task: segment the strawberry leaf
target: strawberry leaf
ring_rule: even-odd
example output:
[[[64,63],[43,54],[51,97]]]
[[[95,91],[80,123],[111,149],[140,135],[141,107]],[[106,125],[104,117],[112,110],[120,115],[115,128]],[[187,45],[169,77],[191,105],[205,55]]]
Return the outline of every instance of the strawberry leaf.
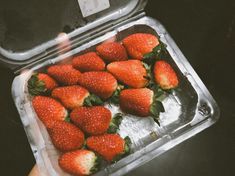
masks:
[[[148,65],[147,63],[143,62],[142,61],[144,68],[145,66],[145,68],[147,72],[147,77],[145,77],[148,81],[147,87],[151,89],[151,87],[153,87],[155,85],[154,78],[152,71],[152,65]]]
[[[144,55],[144,59],[153,58],[154,57],[154,53],[153,52],[149,52],[151,53],[148,53]]]
[[[152,52],[150,53],[149,53],[145,55],[144,54],[143,62],[149,65],[153,65],[155,62],[156,61],[154,57],[156,55]]]
[[[86,141],[87,140],[85,140],[83,145],[81,149],[83,149],[87,150],[88,148]],[[86,139],[86,136],[85,137]]]
[[[115,105],[119,104],[119,96],[121,92],[124,88],[124,86],[120,84],[119,84],[117,88],[113,94],[109,101],[111,102],[109,103],[117,104]]]
[[[165,109],[161,101],[158,101],[157,98],[155,98],[153,103],[152,104],[150,108],[150,113],[156,123],[160,126],[159,119],[160,114],[161,112],[165,112]]]
[[[66,122],[71,123],[71,120],[69,116],[65,116],[67,117],[63,120]]]
[[[130,136],[127,136],[124,138],[125,142],[125,155],[127,155],[131,153],[131,145],[132,143],[130,138],[128,137]]]
[[[143,61],[149,65],[153,65],[155,60],[154,59],[155,53],[154,52],[150,52],[150,53],[145,54],[143,58]]]
[[[158,45],[154,48],[153,48],[152,52],[148,53],[144,55],[143,61],[149,65],[153,65],[157,59],[160,59],[167,54],[167,48],[166,50],[167,45],[165,44],[160,40],[159,41],[159,45]]]
[[[102,161],[102,158],[100,156],[96,155],[96,157],[94,161],[92,162],[94,162],[93,165],[93,166],[90,170],[90,174],[93,174],[99,170],[100,165]]]
[[[44,82],[38,79],[38,75],[36,72],[35,75],[34,73],[28,81],[28,85],[27,85],[29,93],[31,93],[29,94],[33,96],[40,95],[46,95],[48,93]]]
[[[172,94],[173,93],[173,89],[167,89],[163,91],[167,92],[168,94]]]
[[[162,103],[163,102],[157,101],[156,102],[157,106],[159,111],[161,112],[165,112],[165,109]]]
[[[86,106],[90,106],[88,107],[95,105],[103,105],[104,103],[101,98],[93,94],[91,94],[91,95],[87,97],[84,101],[84,105]]]
[[[113,117],[108,130],[108,133],[117,133],[117,130],[119,130],[119,127],[123,119],[123,114],[119,113],[118,113],[113,116],[115,117]]]

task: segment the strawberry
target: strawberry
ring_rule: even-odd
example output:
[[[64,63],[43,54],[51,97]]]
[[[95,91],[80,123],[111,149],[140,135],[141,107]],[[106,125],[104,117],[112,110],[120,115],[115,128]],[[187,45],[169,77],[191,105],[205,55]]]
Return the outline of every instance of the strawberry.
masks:
[[[50,125],[52,121],[56,120],[63,121],[65,120],[68,114],[66,109],[57,101],[52,98],[43,96],[35,96],[32,101],[32,104],[35,111],[39,119],[43,122],[46,127]]]
[[[78,83],[87,89],[91,92],[95,94],[103,99],[106,99],[112,96],[117,87],[117,81],[110,73],[106,72],[86,72],[80,75]]]
[[[76,150],[74,151],[65,153],[60,156],[58,162],[60,167],[65,171],[73,175],[81,176],[82,175],[90,175],[97,171],[98,169],[99,162],[98,158],[95,154],[94,152],[87,150]]]
[[[109,43],[104,43],[96,47],[96,49],[98,53],[105,61],[109,63],[115,61],[120,61],[127,60],[128,58],[126,50],[120,43],[116,42],[107,42]]]
[[[67,64],[65,65],[56,65],[50,66],[47,70],[48,74],[58,81],[59,82],[64,85],[73,85],[77,84],[79,76],[80,77],[81,74],[80,71],[77,70],[72,67],[72,65]]]
[[[130,60],[126,61],[122,61],[110,63],[107,67],[107,70],[111,73],[121,82],[133,88],[140,88],[145,87],[148,81],[148,80],[144,78],[147,77],[147,72],[141,61],[137,60]]]
[[[57,149],[61,151],[69,151],[81,148],[83,146],[84,142],[84,135],[82,131],[74,125],[64,121],[54,121],[52,125],[49,127],[48,128],[48,132],[51,138],[52,142]]]
[[[57,87],[58,87],[58,85],[55,80],[48,75],[43,73],[36,73],[31,76],[31,77],[28,81],[28,89],[30,94],[34,96],[36,95],[45,94],[50,91]]]
[[[150,109],[152,102],[153,104],[153,99],[154,95],[153,91],[147,88],[144,88],[140,89],[128,89],[121,91],[119,99],[120,103],[120,106],[122,110],[131,114],[132,114],[145,117],[150,115]]]
[[[176,88],[178,86],[179,82],[178,78],[175,71],[174,70],[167,62],[163,61],[157,61],[154,66],[154,74],[155,82],[160,85],[161,88],[165,90],[170,89]]]
[[[105,133],[108,129],[110,125],[111,121],[111,112],[107,108],[100,106],[94,106],[92,107],[80,107],[75,109],[71,112],[70,117],[73,123],[83,130],[85,132],[90,135],[97,135]]]
[[[52,91],[52,97],[56,99],[59,99],[65,107],[71,110],[78,107],[85,105],[86,106],[100,105],[104,103],[103,102],[100,98],[93,94],[90,94],[86,89],[82,87],[77,85],[75,85],[71,86],[59,87]]]
[[[96,136],[92,136],[88,138],[87,137],[86,143],[87,147],[92,150],[96,152],[101,155],[104,159],[110,162],[118,159],[122,156],[129,153],[130,151],[130,142],[131,144],[129,137],[126,137],[125,140],[121,138],[118,134],[103,134],[105,135]]]
[[[152,116],[156,123],[157,123],[160,125],[158,121],[159,116],[160,112],[165,112],[163,105],[160,101],[159,99],[159,95],[154,95],[154,92],[151,90],[147,88],[142,88],[140,89],[128,89],[121,91],[119,99],[120,107],[122,110],[128,113],[139,116],[143,117]]]
[[[94,52],[90,52],[79,56],[74,57],[72,61],[72,63],[73,67],[77,69],[82,72],[93,71],[101,71],[105,69],[105,64],[103,60]]]
[[[65,107],[69,109],[73,109],[75,108],[83,105],[85,99],[89,96],[89,92],[84,88],[80,86],[74,85],[75,86],[71,86],[61,87],[57,88],[52,91],[52,97],[53,97],[60,100]]]
[[[135,34],[129,35],[129,36],[123,39],[123,43],[127,51],[130,56],[131,57],[135,59],[142,60],[144,55],[148,53],[152,52],[153,48],[155,48],[159,43],[157,37],[151,34],[141,33],[137,33]]]

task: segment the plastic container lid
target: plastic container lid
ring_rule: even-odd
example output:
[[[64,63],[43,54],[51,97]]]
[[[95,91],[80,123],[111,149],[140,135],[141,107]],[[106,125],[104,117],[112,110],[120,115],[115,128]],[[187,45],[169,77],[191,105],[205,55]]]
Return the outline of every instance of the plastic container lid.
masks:
[[[31,1],[23,5],[18,1],[6,3],[3,6],[2,15],[0,15],[0,62],[1,62],[10,67],[10,65],[26,65],[48,54],[51,48],[55,47],[59,41],[57,37],[59,33],[66,32],[69,38],[71,39],[75,37],[77,38],[95,28],[116,20],[122,18],[124,20],[142,11],[148,0],[124,0],[120,1],[114,0],[65,0],[50,2],[46,0],[43,0],[39,2]]]

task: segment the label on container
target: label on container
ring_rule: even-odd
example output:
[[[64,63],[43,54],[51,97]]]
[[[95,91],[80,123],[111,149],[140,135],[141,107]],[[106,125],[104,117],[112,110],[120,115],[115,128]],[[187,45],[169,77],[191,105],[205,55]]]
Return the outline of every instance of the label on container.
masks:
[[[109,0],[78,0],[79,5],[82,13],[83,17],[86,17],[94,14],[104,10],[110,7],[110,5]]]

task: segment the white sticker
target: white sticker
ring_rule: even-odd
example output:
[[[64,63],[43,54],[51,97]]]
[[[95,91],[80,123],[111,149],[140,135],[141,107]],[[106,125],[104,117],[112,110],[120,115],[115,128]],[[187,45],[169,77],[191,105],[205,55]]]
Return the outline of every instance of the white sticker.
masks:
[[[78,0],[79,5],[82,13],[83,17],[86,17],[99,12],[104,10],[110,7],[110,5],[109,0]]]

